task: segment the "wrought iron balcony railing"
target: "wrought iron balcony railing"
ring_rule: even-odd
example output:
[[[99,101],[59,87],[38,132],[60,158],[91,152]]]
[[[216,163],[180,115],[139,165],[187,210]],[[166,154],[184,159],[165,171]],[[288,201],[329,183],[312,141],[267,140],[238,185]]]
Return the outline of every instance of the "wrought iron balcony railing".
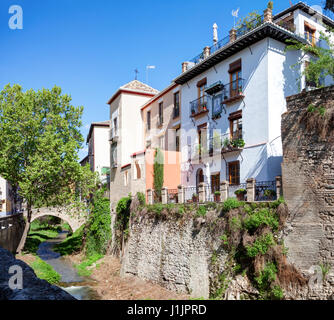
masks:
[[[240,79],[234,81],[228,84],[224,85],[223,96],[223,103],[228,103],[229,101],[233,101],[239,98],[244,97],[244,91],[243,93],[244,85],[244,79]]]
[[[191,102],[190,103],[190,111],[191,117],[192,117],[205,112],[208,112],[208,107],[207,96],[205,95]]]

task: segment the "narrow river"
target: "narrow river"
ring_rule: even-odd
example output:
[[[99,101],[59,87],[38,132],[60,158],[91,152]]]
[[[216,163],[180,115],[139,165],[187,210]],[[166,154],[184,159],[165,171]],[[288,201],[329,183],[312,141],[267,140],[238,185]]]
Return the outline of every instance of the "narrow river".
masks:
[[[58,253],[53,251],[53,246],[57,244],[62,242],[66,237],[68,232],[62,230],[56,238],[46,241],[40,244],[37,253],[39,257],[54,268],[61,276],[61,281],[59,285],[62,289],[66,291],[79,300],[98,300],[99,298],[97,294],[91,287],[94,281],[86,277],[82,277],[77,274],[77,270],[73,267],[71,263],[65,259]]]

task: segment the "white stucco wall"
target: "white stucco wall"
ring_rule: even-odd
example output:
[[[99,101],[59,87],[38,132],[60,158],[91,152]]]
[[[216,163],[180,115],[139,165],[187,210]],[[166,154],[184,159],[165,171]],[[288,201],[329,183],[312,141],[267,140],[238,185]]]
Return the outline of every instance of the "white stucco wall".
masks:
[[[94,156],[95,164],[94,171],[99,173],[101,176],[101,171],[103,167],[110,167],[110,151],[109,132],[110,128],[108,127],[102,127],[96,126],[93,131],[94,139]]]

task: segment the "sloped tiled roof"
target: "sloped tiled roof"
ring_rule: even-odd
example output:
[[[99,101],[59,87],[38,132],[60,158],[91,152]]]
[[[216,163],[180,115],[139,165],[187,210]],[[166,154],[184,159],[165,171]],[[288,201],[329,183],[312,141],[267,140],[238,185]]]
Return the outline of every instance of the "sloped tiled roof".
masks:
[[[120,89],[125,89],[129,90],[145,92],[155,94],[157,94],[159,91],[153,88],[148,85],[141,82],[137,80],[134,80],[130,82],[121,87]]]
[[[159,93],[159,91],[153,88],[148,85],[141,82],[137,80],[134,80],[120,87],[117,92],[113,95],[107,103],[110,104],[118,97],[120,93],[124,92],[142,95],[145,95],[153,97],[155,95]]]

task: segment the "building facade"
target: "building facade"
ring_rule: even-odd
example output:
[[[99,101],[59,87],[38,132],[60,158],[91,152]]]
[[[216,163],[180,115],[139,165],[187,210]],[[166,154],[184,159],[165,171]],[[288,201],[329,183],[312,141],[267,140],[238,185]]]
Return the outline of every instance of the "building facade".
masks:
[[[82,166],[83,165],[88,162],[90,166],[91,171],[98,173],[100,178],[101,182],[109,187],[110,163],[110,145],[109,141],[110,129],[110,121],[105,121],[103,122],[95,122],[91,124],[89,132],[86,140],[88,147],[88,156],[81,161]]]
[[[333,21],[319,14],[303,3],[300,3],[273,17],[271,9],[266,9],[263,15],[250,23],[231,30],[229,36],[209,47],[204,48],[203,52],[191,61],[183,63],[181,75],[173,81],[180,86],[182,111],[181,116],[182,131],[181,136],[182,164],[181,169],[181,183],[186,186],[198,186],[202,182],[209,185],[212,194],[219,189],[221,181],[228,181],[230,185],[230,196],[234,196],[234,190],[244,187],[247,178],[253,178],[263,182],[275,180],[276,176],[281,175],[282,149],[280,122],[281,116],[286,110],[286,97],[297,93],[309,85],[301,73],[311,58],[300,51],[286,51],[287,40],[295,40],[311,45],[325,46],[319,38],[326,25],[334,26]],[[325,85],[333,84],[333,79],[327,78],[322,80]],[[291,68],[302,60],[306,61],[300,67]]]
[[[158,91],[140,81],[134,80],[120,88],[111,98],[108,102],[110,109],[110,197],[112,210],[114,210],[116,205],[120,198],[127,196],[130,192],[134,194],[139,191],[144,192],[146,187],[145,174],[145,164],[143,160],[138,161],[134,167],[132,165],[133,155],[139,151],[144,150],[143,131],[143,124],[141,116],[141,107],[154,96],[158,93]],[[141,174],[134,175],[137,171]]]

